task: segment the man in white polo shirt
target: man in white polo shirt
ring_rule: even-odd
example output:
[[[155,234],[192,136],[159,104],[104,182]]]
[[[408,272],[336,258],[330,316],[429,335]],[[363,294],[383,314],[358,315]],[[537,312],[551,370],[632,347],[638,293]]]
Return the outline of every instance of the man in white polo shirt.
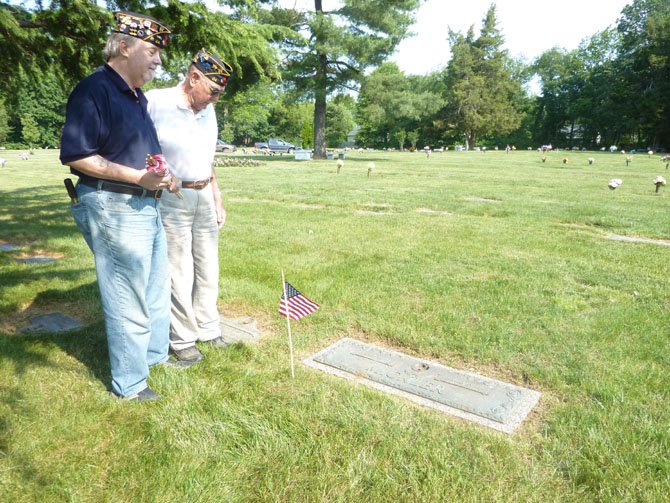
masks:
[[[173,88],[152,90],[147,93],[149,113],[155,125],[161,147],[169,169],[174,176],[182,180],[181,197],[170,193],[161,200],[161,216],[167,239],[171,278],[171,308],[170,349],[175,358],[188,364],[194,364],[202,360],[203,356],[194,343],[201,341],[220,348],[228,346],[221,336],[217,306],[219,273],[218,246],[219,231],[225,222],[225,215],[213,165],[218,129],[213,105],[224,91],[233,68],[216,56],[203,49],[192,60],[185,80]]]

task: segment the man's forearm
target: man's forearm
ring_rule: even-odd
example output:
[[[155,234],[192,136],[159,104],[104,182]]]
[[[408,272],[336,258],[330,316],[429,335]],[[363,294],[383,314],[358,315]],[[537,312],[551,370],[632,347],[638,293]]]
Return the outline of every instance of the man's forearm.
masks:
[[[138,170],[119,164],[110,161],[98,155],[93,155],[67,164],[73,168],[91,177],[117,181],[135,184],[140,184],[142,177],[145,173],[145,170]]]

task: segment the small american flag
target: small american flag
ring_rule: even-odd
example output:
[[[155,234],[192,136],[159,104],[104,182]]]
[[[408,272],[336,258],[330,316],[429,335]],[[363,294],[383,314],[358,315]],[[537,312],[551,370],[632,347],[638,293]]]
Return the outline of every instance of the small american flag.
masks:
[[[285,281],[285,290],[288,297],[288,301],[285,299],[283,291],[280,301],[279,308],[279,314],[294,320],[298,320],[319,309],[319,305],[309,299],[303,295],[289,283]]]

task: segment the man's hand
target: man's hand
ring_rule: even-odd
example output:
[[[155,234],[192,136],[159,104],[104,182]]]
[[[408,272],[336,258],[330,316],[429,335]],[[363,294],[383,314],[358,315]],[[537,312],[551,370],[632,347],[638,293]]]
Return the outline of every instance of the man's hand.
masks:
[[[183,199],[183,196],[180,191],[181,185],[181,180],[178,178],[174,176],[170,176],[170,183],[168,187],[168,190],[176,195],[181,199]]]
[[[162,183],[160,189],[164,188],[175,194],[178,198],[183,199],[183,196],[180,192],[181,183],[180,180],[172,176],[167,166],[167,162],[162,154],[156,154],[152,155],[148,154],[146,158],[146,168],[147,172],[163,179],[167,179],[167,184],[163,186]]]
[[[161,176],[151,172],[147,171],[140,177],[138,184],[145,189],[154,191],[157,190],[169,189],[170,184],[172,180],[172,176],[169,174]]]
[[[226,219],[226,212],[223,206],[220,192],[216,191],[214,194],[214,200],[216,216],[217,224],[218,229],[220,229],[224,226]]]

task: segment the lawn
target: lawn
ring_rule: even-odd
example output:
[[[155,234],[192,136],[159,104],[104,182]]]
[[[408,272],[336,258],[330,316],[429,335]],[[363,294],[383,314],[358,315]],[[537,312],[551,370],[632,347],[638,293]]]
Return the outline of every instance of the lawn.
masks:
[[[21,245],[19,250],[0,252],[0,501],[187,501],[192,502],[301,501],[660,501],[670,499],[670,420],[668,374],[670,363],[670,246],[670,186],[655,193],[653,178],[670,175],[659,156],[636,155],[628,167],[622,154],[553,151],[543,163],[538,152],[448,152],[444,153],[348,152],[339,175],[335,161],[295,161],[286,156],[260,157],[261,167],[217,167],[229,218],[220,239],[220,311],[226,315],[255,317],[264,335],[259,343],[204,351],[207,360],[189,370],[153,369],[149,383],[164,399],[148,404],[122,402],[108,396],[109,368],[93,259],[72,220],[62,180],[69,173],[47,149],[22,162],[15,151],[0,152],[9,162],[0,172],[0,242]],[[322,307],[319,311],[291,325],[297,362],[345,336],[541,391],[540,402],[514,434],[504,434],[298,365],[292,380],[285,320],[277,315],[282,268],[290,282]],[[21,334],[30,316],[59,310],[86,323],[84,329],[58,334]],[[37,254],[51,255],[59,261],[40,265],[19,264],[16,259]],[[658,242],[613,241],[612,235]],[[616,190],[607,189],[611,178],[624,180]]]

